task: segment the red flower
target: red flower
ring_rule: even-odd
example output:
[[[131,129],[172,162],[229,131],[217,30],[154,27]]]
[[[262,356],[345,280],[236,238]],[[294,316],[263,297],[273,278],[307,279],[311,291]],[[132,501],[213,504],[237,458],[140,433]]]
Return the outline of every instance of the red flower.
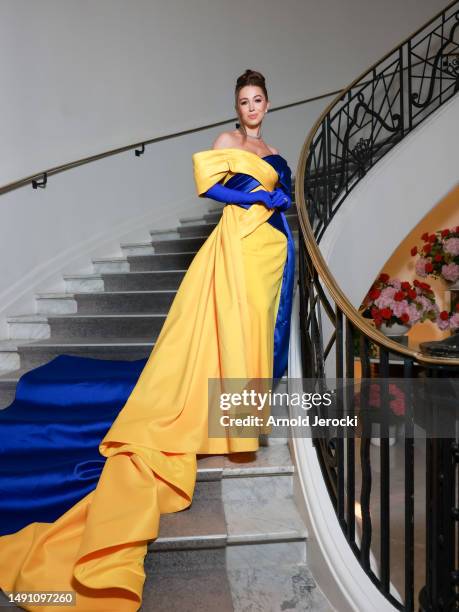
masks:
[[[425,290],[429,290],[431,288],[430,284],[429,284],[425,282],[420,282],[419,285],[420,288]]]
[[[440,312],[440,318],[445,321],[449,319],[449,314],[448,312],[444,310],[445,311]]]
[[[449,229],[444,229],[441,231],[441,235],[443,238],[449,235],[450,231]]]
[[[401,289],[405,291],[408,291],[411,287],[409,282],[405,281],[401,283]]]
[[[385,273],[381,273],[383,274],[380,274],[379,279],[382,283],[387,283],[387,282],[389,279],[389,275]]]
[[[426,243],[423,248],[424,253],[426,253],[426,254],[430,252],[432,247],[430,243]]]
[[[408,292],[408,297],[412,299],[415,299],[417,295],[417,293],[414,289],[410,289]]]
[[[370,311],[372,318],[376,318],[380,317],[379,309],[375,306],[373,306]]]
[[[425,272],[428,273],[432,272],[433,270],[433,264],[430,262],[429,262],[425,264]]]
[[[390,402],[390,407],[394,414],[399,416],[404,414],[405,412],[405,403],[403,398],[398,398]]]
[[[381,295],[381,291],[379,289],[375,288],[373,288],[369,293],[369,298],[374,301],[375,300]]]
[[[394,294],[394,300],[397,301],[401,301],[404,299],[405,295],[403,291],[399,291]]]
[[[429,235],[426,231],[421,237],[422,240],[424,241],[428,241]]]
[[[434,261],[439,262],[441,262],[443,258],[444,257],[440,254],[436,254],[434,257]]]
[[[415,256],[418,252],[417,246],[413,246],[415,247],[412,247],[411,252],[410,250],[411,256]]]
[[[434,243],[436,240],[436,236],[435,234],[431,234],[430,236],[429,234],[428,240],[430,243]]]
[[[384,308],[381,310],[381,314],[382,318],[389,320],[392,316],[392,310],[389,308]]]
[[[408,323],[409,319],[409,315],[407,313],[403,313],[400,318],[403,323]]]
[[[418,287],[420,283],[419,282],[416,278],[413,282],[413,285],[417,287],[417,285]]]

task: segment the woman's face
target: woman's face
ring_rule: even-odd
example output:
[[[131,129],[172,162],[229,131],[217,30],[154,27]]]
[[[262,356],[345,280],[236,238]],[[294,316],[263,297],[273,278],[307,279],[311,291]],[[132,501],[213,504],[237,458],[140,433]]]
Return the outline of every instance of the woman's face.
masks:
[[[249,127],[257,127],[262,121],[265,113],[268,109],[270,104],[266,99],[265,95],[261,87],[253,85],[248,85],[243,87],[239,90],[236,110],[243,124]]]

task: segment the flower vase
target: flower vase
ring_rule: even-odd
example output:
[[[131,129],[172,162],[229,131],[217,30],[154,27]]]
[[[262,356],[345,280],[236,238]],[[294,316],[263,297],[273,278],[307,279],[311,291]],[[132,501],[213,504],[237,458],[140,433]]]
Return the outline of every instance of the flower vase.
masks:
[[[396,323],[389,325],[382,323],[379,329],[386,336],[390,338],[407,346],[408,342],[407,332],[409,331],[410,327],[406,325]]]
[[[372,423],[372,436],[370,442],[373,446],[379,447],[381,445],[380,424],[378,423]],[[389,446],[394,446],[397,441],[397,425],[391,423],[388,427],[388,441]]]

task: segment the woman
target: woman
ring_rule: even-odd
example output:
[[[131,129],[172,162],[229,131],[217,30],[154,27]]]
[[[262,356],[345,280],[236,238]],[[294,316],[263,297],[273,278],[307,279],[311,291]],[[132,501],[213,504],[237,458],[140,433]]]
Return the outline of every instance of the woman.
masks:
[[[294,244],[283,211],[290,206],[290,171],[284,159],[261,139],[260,128],[269,104],[263,76],[248,69],[236,82],[236,106],[240,119],[239,129],[219,135],[213,149],[193,154],[197,194],[232,203],[224,207],[223,216],[195,257],[180,286],[149,359],[135,362],[115,362],[63,355],[24,375],[18,383],[15,401],[0,414],[2,452],[0,474],[2,533],[0,540],[0,587],[5,591],[76,591],[76,610],[131,612],[140,607],[144,579],[143,563],[149,541],[157,538],[160,515],[185,509],[191,504],[196,478],[196,455],[258,450],[258,437],[209,436],[207,398],[209,379],[269,379],[285,371],[293,278]],[[48,610],[47,606],[19,603],[26,610]]]

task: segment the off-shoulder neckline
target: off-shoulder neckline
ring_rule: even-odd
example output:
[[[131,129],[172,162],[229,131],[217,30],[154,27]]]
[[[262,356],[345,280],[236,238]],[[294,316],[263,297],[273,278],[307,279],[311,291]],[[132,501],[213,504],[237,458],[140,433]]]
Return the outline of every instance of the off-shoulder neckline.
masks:
[[[272,153],[262,157],[251,151],[244,149],[236,147],[225,147],[227,148],[213,149],[208,150],[211,151],[238,151],[252,155],[258,158],[258,159],[265,160],[266,158],[273,157],[279,157],[283,159],[285,159],[278,153]]]

